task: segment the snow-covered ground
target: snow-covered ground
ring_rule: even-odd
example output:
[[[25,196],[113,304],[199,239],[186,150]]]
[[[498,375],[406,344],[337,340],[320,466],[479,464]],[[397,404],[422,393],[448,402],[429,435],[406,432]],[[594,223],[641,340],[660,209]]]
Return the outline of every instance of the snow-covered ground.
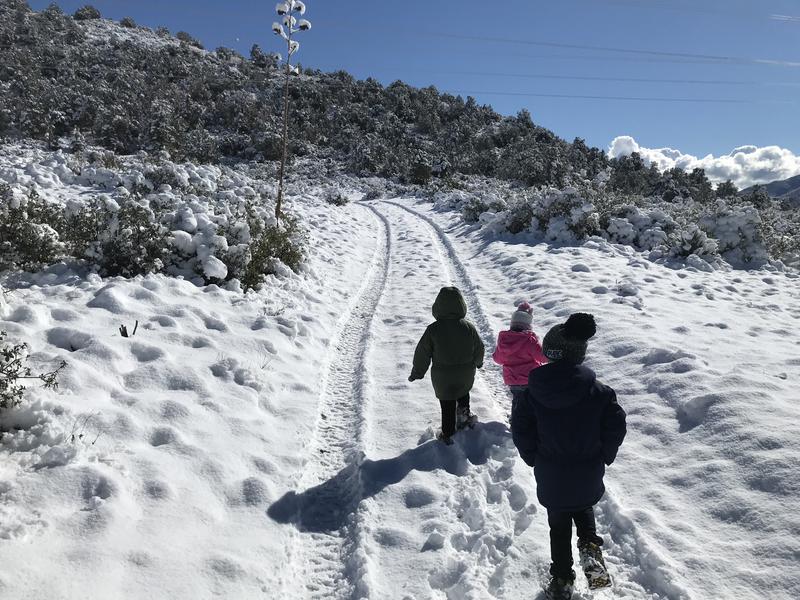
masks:
[[[158,275],[128,280],[103,280],[57,267],[36,275],[3,277],[9,307],[0,328],[29,343],[36,367],[68,360],[58,393],[32,388],[27,403],[5,420],[0,449],[0,594],[4,598],[366,598],[429,599],[536,598],[547,579],[549,548],[545,512],[536,503],[533,475],[517,456],[506,426],[511,402],[489,357],[473,392],[473,409],[482,421],[447,448],[433,439],[439,410],[428,381],[407,383],[414,345],[431,318],[429,309],[440,285],[461,286],[473,320],[490,348],[519,300],[534,304],[534,329],[541,334],[577,309],[595,314],[600,331],[590,345],[589,364],[617,393],[629,416],[629,435],[607,477],[608,493],[599,506],[598,519],[615,588],[590,595],[580,577],[576,597],[678,599],[800,597],[800,518],[797,507],[800,437],[796,392],[800,371],[800,342],[794,334],[800,315],[800,283],[792,272],[674,270],[651,262],[630,248],[593,240],[578,248],[524,245],[512,237],[487,239],[451,214],[412,199],[384,199],[337,208],[310,197],[292,199],[303,208],[313,250],[305,274],[274,280],[260,294],[245,294]],[[139,320],[137,335],[123,339],[117,328]]]

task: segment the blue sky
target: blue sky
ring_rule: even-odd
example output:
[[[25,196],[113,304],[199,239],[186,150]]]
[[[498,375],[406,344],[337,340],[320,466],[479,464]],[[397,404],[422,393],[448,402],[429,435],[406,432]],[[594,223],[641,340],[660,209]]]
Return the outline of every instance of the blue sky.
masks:
[[[300,63],[327,71],[344,69],[361,78],[371,76],[387,84],[399,78],[413,85],[433,85],[442,90],[469,93],[507,115],[527,107],[535,121],[565,138],[584,137],[590,144],[606,148],[615,136],[631,135],[641,146],[651,148],[671,147],[696,156],[728,154],[734,147],[778,145],[800,155],[800,2],[792,0],[584,0],[479,2],[475,0],[342,2],[307,0],[308,14],[315,28],[301,37]],[[275,2],[249,0],[93,0],[106,18],[132,17],[142,25],[188,31],[212,49],[223,44],[246,54],[254,42],[266,50],[280,51],[278,40],[270,32]],[[70,13],[86,0],[63,0],[57,3]],[[708,102],[664,101],[653,98],[712,100]],[[34,9],[44,8],[50,1],[30,1]]]

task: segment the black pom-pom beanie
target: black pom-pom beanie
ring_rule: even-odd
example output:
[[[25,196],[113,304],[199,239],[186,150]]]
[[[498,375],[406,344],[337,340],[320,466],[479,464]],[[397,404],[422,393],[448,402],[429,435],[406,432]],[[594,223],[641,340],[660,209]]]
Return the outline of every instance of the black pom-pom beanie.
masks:
[[[551,361],[565,360],[579,365],[584,361],[588,345],[588,340],[596,334],[596,324],[593,316],[586,313],[573,313],[565,323],[552,327],[545,336],[542,346],[544,355]]]

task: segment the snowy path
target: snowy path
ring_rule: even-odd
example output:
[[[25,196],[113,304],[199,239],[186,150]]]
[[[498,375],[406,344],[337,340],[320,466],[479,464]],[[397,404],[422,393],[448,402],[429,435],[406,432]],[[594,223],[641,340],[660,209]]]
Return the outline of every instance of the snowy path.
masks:
[[[496,330],[481,303],[481,293],[445,232],[431,219],[396,201],[382,201],[370,205],[382,234],[352,309],[342,316],[323,384],[317,424],[297,488],[269,507],[274,519],[297,526],[289,538],[283,595],[292,598],[348,598],[401,597],[405,599],[530,598],[546,583],[549,547],[546,521],[537,515],[532,473],[518,458],[507,429],[508,397],[499,369],[489,358]],[[441,285],[459,285],[488,350],[486,364],[476,381],[472,404],[481,421],[474,430],[458,434],[455,447],[446,448],[433,439],[440,414],[428,380],[412,385],[406,381],[415,344],[430,319],[430,306]],[[598,512],[600,529],[610,536],[609,557],[617,581],[615,597],[656,599],[687,597],[670,583],[670,576],[617,503],[609,499]],[[662,572],[662,585],[651,570]]]
[[[683,592],[669,581],[670,575],[643,538],[637,533],[633,522],[609,493],[598,511],[598,524],[602,532],[611,535],[610,544],[607,550],[609,564],[614,566],[616,585],[614,592],[616,597],[635,598],[679,598],[684,596]],[[417,230],[420,236],[427,235],[437,257],[443,281],[459,286],[464,293],[469,309],[469,318],[475,322],[487,346],[487,362],[476,387],[489,393],[490,405],[483,408],[504,423],[508,401],[500,370],[489,357],[497,330],[490,322],[481,303],[481,289],[475,285],[449,237],[431,218],[412,209],[407,204],[387,201],[387,205],[401,210],[414,217],[404,225],[407,231]],[[523,578],[527,577],[526,563],[530,561],[538,565],[539,586],[545,583],[549,552],[547,527],[541,523],[530,533],[538,537],[536,547],[519,555],[509,546],[508,558],[501,560],[502,569],[498,568],[481,587],[493,595],[510,598],[528,597],[529,589],[516,589],[518,584],[505,579],[505,572],[510,566],[512,558],[523,566]],[[520,510],[526,499],[526,490],[533,495],[534,486],[530,472],[522,462],[518,461],[516,476],[505,485],[514,492],[516,510]],[[524,518],[516,529],[516,534],[521,534],[529,524],[531,518]],[[447,597],[466,597],[463,589],[455,587]],[[512,466],[517,452],[513,449],[506,467]],[[531,504],[525,514],[536,513],[536,504]],[[490,501],[497,490],[486,490]],[[468,564],[473,560],[468,557],[461,565]],[[658,583],[658,575],[666,579],[663,583]],[[586,584],[579,580],[579,590]],[[475,472],[480,479],[480,468]]]

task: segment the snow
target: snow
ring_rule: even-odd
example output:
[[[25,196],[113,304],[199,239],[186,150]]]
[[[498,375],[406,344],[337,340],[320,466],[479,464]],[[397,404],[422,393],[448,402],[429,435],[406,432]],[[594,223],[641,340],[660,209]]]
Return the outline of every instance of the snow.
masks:
[[[545,511],[537,504],[532,471],[518,458],[507,427],[510,398],[498,368],[488,360],[472,393],[472,408],[481,421],[447,447],[434,440],[440,410],[427,380],[407,383],[414,346],[430,320],[430,307],[441,285],[457,284],[465,294],[471,319],[492,351],[497,332],[506,327],[515,305],[524,300],[533,305],[534,329],[540,336],[575,310],[594,313],[599,330],[589,347],[588,364],[612,387],[629,415],[629,435],[606,479],[608,492],[596,512],[615,589],[590,595],[580,575],[575,598],[667,599],[800,597],[797,497],[800,438],[796,400],[800,283],[793,271],[710,269],[659,264],[617,239],[553,246],[465,224],[459,213],[406,197],[334,206],[306,192],[289,202],[301,206],[313,249],[303,272],[272,276],[260,291],[247,293],[163,275],[107,280],[60,264],[36,274],[7,273],[0,278],[8,308],[0,302],[0,328],[31,345],[31,364],[39,372],[67,360],[57,392],[30,385],[24,405],[0,417],[0,561],[3,598],[101,598],[363,598],[436,599],[531,598],[546,583],[550,552]],[[176,204],[170,242],[176,251],[195,257],[209,278],[223,278],[214,224],[225,203],[256,194],[259,182],[211,167],[170,165],[209,189],[194,200],[167,188],[157,192]],[[35,183],[51,201],[79,201],[89,185],[108,187],[109,199],[116,197],[118,171],[91,173],[92,183],[59,169],[66,159],[23,153],[19,159],[4,155],[0,177],[23,190]],[[615,226],[620,238],[648,225],[631,217]],[[139,321],[135,336],[122,338],[118,327]]]

